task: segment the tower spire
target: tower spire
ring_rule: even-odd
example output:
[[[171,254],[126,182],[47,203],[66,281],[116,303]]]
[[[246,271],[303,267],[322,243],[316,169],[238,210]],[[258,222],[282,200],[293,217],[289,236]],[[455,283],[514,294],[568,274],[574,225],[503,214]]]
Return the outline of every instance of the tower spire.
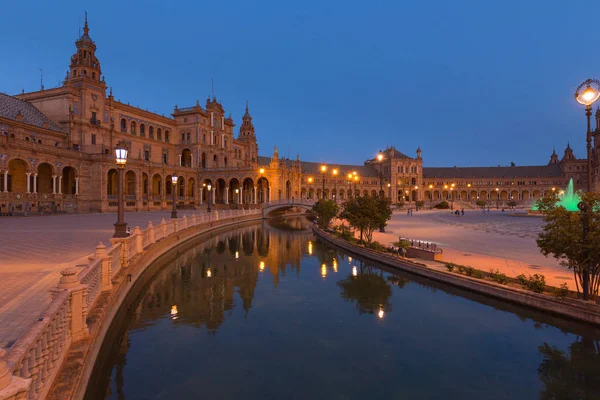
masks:
[[[87,11],[85,11],[85,15],[84,30],[84,34],[87,35],[88,35],[89,31],[88,20]]]

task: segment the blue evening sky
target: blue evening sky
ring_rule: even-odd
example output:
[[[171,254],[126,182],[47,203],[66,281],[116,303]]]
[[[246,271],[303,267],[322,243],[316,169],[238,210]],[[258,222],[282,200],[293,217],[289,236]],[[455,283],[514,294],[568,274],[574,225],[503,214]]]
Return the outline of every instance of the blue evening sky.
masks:
[[[65,74],[85,9],[89,13],[90,35],[98,47],[97,54],[108,85],[113,87],[115,98],[163,114],[170,114],[175,106],[193,106],[198,98],[203,106],[214,78],[216,95],[239,126],[247,98],[254,119],[261,154],[270,155],[275,144],[282,155],[323,162],[361,163],[389,144],[412,157],[420,145],[426,166],[508,165],[513,160],[517,165],[546,164],[554,146],[561,157],[568,140],[579,158],[585,151],[585,111],[572,98],[576,87],[587,78],[600,77],[598,41],[600,34],[593,29],[600,10],[599,1],[483,1],[414,0],[392,1],[196,1],[35,1],[2,2],[0,91],[12,94],[39,89],[39,68],[43,68],[45,87],[55,87]]]

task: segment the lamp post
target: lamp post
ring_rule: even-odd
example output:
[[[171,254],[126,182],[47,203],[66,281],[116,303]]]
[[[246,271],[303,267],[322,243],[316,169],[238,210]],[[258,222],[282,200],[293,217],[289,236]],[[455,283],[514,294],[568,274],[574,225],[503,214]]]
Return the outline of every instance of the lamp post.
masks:
[[[124,170],[127,160],[128,149],[123,144],[119,143],[115,148],[115,154],[118,171],[118,206],[117,221],[114,225],[115,229],[113,236],[115,238],[122,238],[127,237],[127,224],[124,220],[124,203],[123,194],[124,174]]]
[[[265,170],[264,168],[260,168],[259,170],[260,176],[259,181],[261,182],[260,189],[263,196],[262,195],[261,202],[263,203],[265,202],[263,189],[262,186],[264,182],[263,180],[263,176],[265,172]]]
[[[337,169],[333,169],[332,172],[332,174],[334,178],[334,193],[332,194],[334,201],[338,202],[337,201],[337,177],[338,171]]]
[[[359,179],[358,174],[357,176],[355,171],[354,173],[354,185],[355,199],[358,195],[357,190],[357,183]]]
[[[379,162],[379,177],[380,189],[379,194],[380,198],[383,197],[382,180],[382,167],[383,153],[382,155],[381,152],[377,155],[377,158]]]
[[[311,192],[310,193],[311,186],[313,182],[313,178],[311,177],[309,177],[308,180],[309,185],[308,190],[308,194],[310,199],[312,199]]]
[[[496,208],[499,209],[499,196],[500,196],[499,192],[499,188],[496,188],[495,190],[497,194],[496,203]]]
[[[468,189],[467,194],[467,199],[470,203],[471,198],[470,197],[471,193],[470,189],[471,187],[471,183],[468,183],[467,186]]]
[[[172,220],[177,218],[176,203],[176,195],[177,187],[178,177],[176,173],[174,173],[171,175],[173,198],[173,202],[171,216]]]
[[[320,168],[322,175],[322,188],[321,199],[325,199],[324,191],[325,189],[325,172],[327,171],[327,167],[324,165],[323,164]]]
[[[391,202],[391,183],[387,183],[388,191],[388,197],[390,200]]]
[[[451,205],[451,210],[453,210],[453,203],[454,199],[453,194],[453,189],[455,188],[451,187],[450,189]]]
[[[418,194],[418,190],[419,186],[417,185],[414,186],[415,192],[415,206],[418,212],[419,208],[416,204],[416,202],[417,202],[419,198]]]
[[[211,192],[212,187],[211,183],[208,183],[207,188],[208,195],[207,208],[207,212],[210,213],[211,211],[211,201],[212,203]]]
[[[236,197],[235,195],[234,201],[234,203],[236,206],[237,209],[238,200],[239,192],[239,188],[236,188],[235,191]]]
[[[600,81],[596,79],[588,79],[578,86],[575,93],[575,98],[577,102],[585,106],[587,121],[587,133],[586,137],[587,147],[587,192],[593,192],[592,175],[592,145],[591,147],[592,136],[590,119],[592,114],[592,104],[600,98]],[[585,208],[586,212],[589,207]],[[584,90],[581,89],[585,86]]]
[[[432,190],[434,186],[431,183],[429,186],[430,191],[429,189],[430,199],[430,209],[432,206],[432,198],[433,192]]]

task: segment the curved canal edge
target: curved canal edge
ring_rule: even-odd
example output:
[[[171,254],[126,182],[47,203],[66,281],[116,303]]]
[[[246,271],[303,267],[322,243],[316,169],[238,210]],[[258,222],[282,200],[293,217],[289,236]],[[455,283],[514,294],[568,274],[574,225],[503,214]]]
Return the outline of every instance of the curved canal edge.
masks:
[[[530,292],[516,288],[507,287],[494,282],[485,281],[454,273],[430,269],[426,265],[403,258],[353,244],[328,233],[313,225],[313,231],[316,236],[333,246],[353,254],[385,265],[392,268],[404,271],[443,283],[502,300],[532,308],[570,319],[584,322],[600,326],[600,307],[596,304],[573,299],[559,299],[546,295]]]
[[[103,343],[118,312],[132,290],[141,280],[149,267],[154,264],[157,260],[188,241],[201,239],[205,236],[209,238],[221,232],[250,223],[255,223],[263,219],[262,213],[253,215],[241,216],[226,220],[211,222],[186,229],[164,238],[151,246],[129,264],[126,268],[122,268],[118,275],[113,278],[112,288],[103,293],[94,306],[88,313],[88,322],[89,334],[87,338],[72,343],[59,372],[56,380],[48,395],[47,399],[83,399]]]

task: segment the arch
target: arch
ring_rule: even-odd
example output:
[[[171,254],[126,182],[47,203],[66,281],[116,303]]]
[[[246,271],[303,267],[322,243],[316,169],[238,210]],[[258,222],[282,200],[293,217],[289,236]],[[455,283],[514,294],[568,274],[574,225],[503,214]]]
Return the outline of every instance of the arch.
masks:
[[[505,200],[509,199],[508,198],[508,191],[504,190],[503,189],[500,193],[500,199]]]
[[[53,177],[52,179],[54,169],[51,164],[47,163],[39,163],[37,170],[38,175],[37,178],[37,192],[43,194],[48,194],[53,192]]]
[[[135,196],[136,174],[134,171],[130,170],[126,172],[124,182],[124,195],[131,196]]]
[[[173,193],[173,186],[170,173],[165,176],[165,195],[166,195],[168,199],[170,199]]]
[[[529,200],[531,199],[530,194],[531,193],[527,190],[523,190],[521,193],[521,199],[524,200]]]
[[[519,195],[519,194],[518,190],[512,190],[510,193],[510,200],[520,200]]]
[[[441,192],[438,190],[436,190],[433,192],[434,196],[433,198],[437,200],[440,200],[441,198]]]
[[[461,200],[465,200],[465,202],[468,198],[468,192],[465,190],[461,190],[463,191],[460,191],[459,197]]]
[[[411,195],[411,200],[413,201],[417,201],[417,192],[416,190],[412,190]]]
[[[25,193],[27,190],[27,179],[28,163],[20,158],[13,158],[8,164],[8,192],[21,192]]]
[[[165,130],[165,139],[164,137],[165,142],[169,142],[169,130]]]
[[[118,173],[117,169],[110,169],[107,174],[107,195],[118,195]]]
[[[70,195],[76,194],[76,171],[72,166],[63,167],[62,174],[62,193]]]
[[[368,190],[363,190],[362,196],[363,195],[365,197],[369,196],[369,194]]]
[[[228,185],[228,189],[227,193],[228,197],[228,203],[231,204],[240,204],[239,195],[240,184],[238,179],[236,178],[231,178]],[[238,194],[236,196],[235,190],[237,189],[238,190]]]
[[[152,184],[151,189],[152,195],[157,196],[161,195],[162,190],[161,189],[161,182],[162,178],[161,178],[160,174],[154,174],[152,178]]]
[[[145,124],[143,123],[141,123],[139,128],[140,134],[141,137],[145,137]]]
[[[257,187],[258,201],[259,203],[263,203],[268,202],[269,196],[269,182],[267,178],[263,176],[261,176],[257,181]]]
[[[249,204],[254,202],[254,181],[250,178],[248,177],[243,180],[242,187],[242,202],[246,204]]]
[[[177,196],[183,198],[185,195],[185,190],[186,182],[184,177],[183,176],[179,176],[177,181],[177,185],[178,189],[177,192]]]
[[[210,183],[212,189],[213,184],[211,180],[207,178],[208,179],[204,179],[200,188],[200,202],[203,202],[208,200],[208,195],[209,195],[207,187]]]
[[[311,199],[315,199],[315,192],[314,188],[309,188],[308,193],[308,198]]]
[[[215,203],[225,203],[225,193],[226,183],[224,179],[220,178],[216,180],[215,197]]]
[[[373,197],[377,197],[377,191],[375,190],[371,190],[370,195]]]
[[[433,199],[432,194],[432,192],[428,190],[427,189],[424,193],[426,201],[427,200],[431,200]]]
[[[205,169],[206,167],[206,153],[203,152],[201,155],[201,168]]]
[[[143,172],[142,175],[142,194],[143,196],[147,196],[148,195],[149,187],[149,178],[147,173]]]
[[[305,199],[309,197],[307,197],[307,192],[306,188],[301,188],[301,193],[300,195],[301,199]]]
[[[411,180],[411,185],[413,185],[413,186],[417,184],[417,182],[416,178],[413,177]]]
[[[340,189],[339,192],[339,198],[340,200],[344,200],[345,198],[345,194],[346,194],[344,189]]]
[[[287,180],[285,186],[285,198],[287,199],[291,199],[291,184],[290,180]],[[335,197],[335,194],[334,195]]]
[[[540,190],[533,190],[532,197],[533,200],[538,199],[541,197],[541,193]]]
[[[154,139],[154,128],[153,126],[149,126],[148,131],[149,137],[150,139]]]
[[[449,195],[449,191],[445,190],[442,192],[442,196],[443,200],[448,200],[450,199]]]
[[[192,154],[190,149],[188,148],[184,149],[183,150],[181,156],[181,166],[190,167],[192,166]]]
[[[122,118],[121,121],[121,132],[122,132],[126,133],[127,131],[127,122],[125,118]]]
[[[489,198],[487,191],[483,190],[481,192],[480,190],[479,199],[482,200],[488,200]]]
[[[193,199],[195,196],[195,179],[192,177],[188,179],[187,188],[187,197]]]
[[[133,135],[137,134],[136,133],[136,129],[137,125],[135,121],[131,121],[130,128],[130,133]]]
[[[162,141],[162,130],[163,129],[159,128],[157,130],[157,140]]]
[[[473,190],[470,193],[470,200],[476,199],[477,197],[477,191]]]

